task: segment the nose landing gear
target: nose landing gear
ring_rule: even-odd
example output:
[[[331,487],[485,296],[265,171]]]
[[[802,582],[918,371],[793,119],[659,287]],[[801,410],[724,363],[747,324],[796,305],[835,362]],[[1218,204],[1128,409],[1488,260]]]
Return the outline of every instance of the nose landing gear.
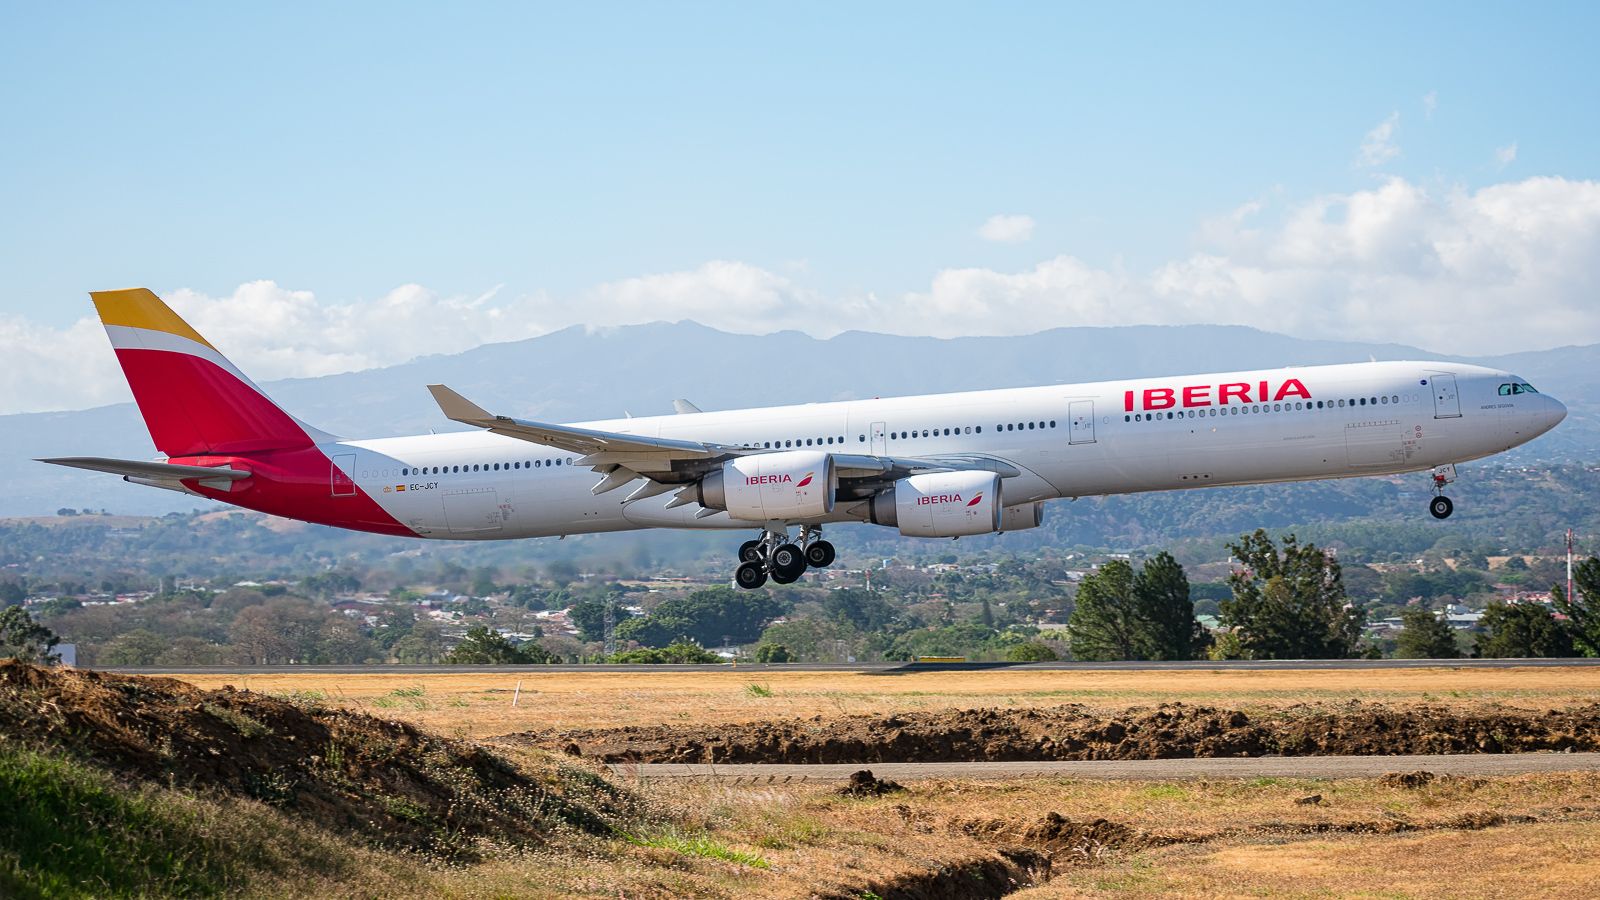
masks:
[[[779,584],[789,584],[799,579],[808,568],[825,568],[835,561],[836,553],[832,544],[822,539],[820,527],[802,526],[798,543],[789,542],[787,531],[764,530],[760,538],[744,542],[739,548],[738,557],[741,562],[735,573],[735,584],[744,589],[760,588],[769,578]]]
[[[1443,494],[1446,486],[1454,482],[1456,478],[1455,465],[1450,464],[1433,469],[1432,474],[1432,486],[1435,497],[1429,503],[1430,514],[1435,518],[1441,520],[1448,518],[1453,513],[1453,502]]]

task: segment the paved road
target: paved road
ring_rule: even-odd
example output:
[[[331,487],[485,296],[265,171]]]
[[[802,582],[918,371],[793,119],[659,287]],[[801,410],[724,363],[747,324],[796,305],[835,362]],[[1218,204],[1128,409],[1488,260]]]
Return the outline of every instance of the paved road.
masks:
[[[1600,658],[1537,659],[1412,660],[1408,659],[1364,660],[1185,661],[1081,662],[1013,663],[997,662],[943,663],[800,664],[678,665],[416,665],[105,667],[105,671],[133,674],[260,675],[299,673],[314,674],[443,674],[510,673],[528,675],[583,672],[606,673],[763,671],[768,672],[852,672],[877,675],[998,670],[1087,672],[1104,671],[1245,671],[1268,670],[1372,670],[1450,668],[1579,667],[1600,666]]]
[[[843,782],[854,772],[869,768],[876,777],[900,781],[934,778],[999,779],[1046,777],[1122,780],[1184,780],[1204,778],[1344,778],[1377,777],[1386,773],[1425,770],[1438,775],[1485,776],[1568,771],[1600,771],[1600,753],[1542,753],[1393,756],[1322,756],[1063,762],[990,762],[830,764],[615,764],[610,767],[615,774],[629,778],[703,778],[748,783]]]

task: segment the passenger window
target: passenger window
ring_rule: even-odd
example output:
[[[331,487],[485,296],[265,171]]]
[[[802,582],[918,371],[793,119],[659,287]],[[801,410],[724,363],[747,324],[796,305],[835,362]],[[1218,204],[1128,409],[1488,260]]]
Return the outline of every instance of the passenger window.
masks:
[[[982,430],[981,426],[977,426],[976,429],[976,433],[981,434]]]
[[[866,434],[861,434],[858,438],[858,442],[866,442]]]

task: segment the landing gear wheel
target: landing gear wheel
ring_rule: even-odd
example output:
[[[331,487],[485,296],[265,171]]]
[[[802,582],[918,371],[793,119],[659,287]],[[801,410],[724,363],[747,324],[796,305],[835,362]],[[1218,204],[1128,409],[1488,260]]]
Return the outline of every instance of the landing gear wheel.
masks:
[[[813,568],[825,568],[829,566],[835,561],[836,555],[835,549],[831,543],[823,540],[818,540],[808,545],[805,550],[805,559],[808,565]]]
[[[765,584],[768,578],[763,565],[759,562],[745,562],[739,566],[736,571],[735,580],[739,587],[746,589],[756,589]]]
[[[807,567],[805,557],[798,545],[787,543],[779,546],[772,551],[770,558],[773,580],[781,584],[791,583],[802,575]]]
[[[740,545],[737,555],[737,557],[742,563],[759,562],[763,559],[761,554],[762,541],[758,539],[747,541]]]
[[[1429,507],[1429,511],[1434,518],[1442,520],[1447,518],[1453,513],[1453,503],[1448,497],[1438,496],[1431,501]]]

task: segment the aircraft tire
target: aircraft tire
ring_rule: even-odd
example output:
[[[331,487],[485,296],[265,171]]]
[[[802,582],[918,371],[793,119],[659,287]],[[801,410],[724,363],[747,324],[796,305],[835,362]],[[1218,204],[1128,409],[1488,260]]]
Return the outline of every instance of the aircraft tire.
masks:
[[[836,559],[836,550],[830,542],[823,540],[819,540],[808,545],[805,551],[806,564],[813,568],[825,568],[831,565]]]
[[[1429,509],[1431,514],[1434,518],[1442,520],[1450,517],[1453,511],[1453,503],[1448,497],[1440,496],[1435,498],[1430,502]]]
[[[762,542],[759,539],[747,541],[740,545],[737,556],[741,563],[759,562],[762,558],[761,553]]]
[[[758,562],[745,562],[738,567],[735,576],[736,585],[744,589],[754,589],[759,588],[765,584],[768,577],[762,565]]]
[[[806,570],[806,559],[800,548],[796,544],[789,543],[781,545],[773,550],[770,558],[773,578],[780,583],[789,583],[799,578]]]

